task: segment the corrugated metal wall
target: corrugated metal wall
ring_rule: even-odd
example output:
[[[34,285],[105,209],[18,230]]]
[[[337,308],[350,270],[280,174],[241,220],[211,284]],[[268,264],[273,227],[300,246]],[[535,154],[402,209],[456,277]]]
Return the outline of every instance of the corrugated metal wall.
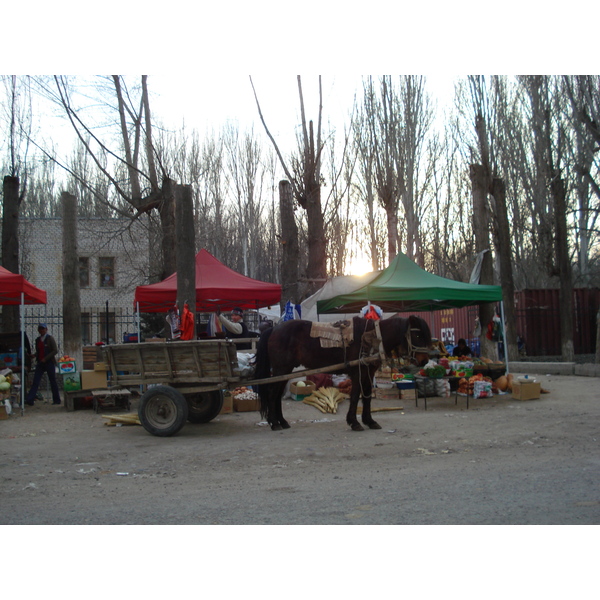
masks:
[[[479,355],[479,338],[474,338],[474,332],[478,315],[478,306],[460,308],[452,308],[429,312],[417,313],[429,324],[433,337],[440,340],[447,345],[455,345],[460,338],[464,338],[474,350],[477,355]],[[405,317],[416,313],[399,313],[400,316]]]
[[[560,332],[560,302],[558,289],[539,289],[537,290],[524,290],[515,294],[515,304],[517,320],[517,331],[525,340],[527,354],[531,356],[561,355]],[[574,290],[574,297],[573,324],[574,330],[573,341],[575,354],[593,354],[596,350],[596,316],[600,303],[600,289],[579,288]]]
[[[515,293],[515,306],[517,322],[517,334],[524,339],[526,354],[530,356],[555,356],[561,354],[560,339],[560,305],[558,289],[525,290]],[[473,335],[478,314],[478,306],[472,306],[459,309],[449,309],[419,314],[429,325],[433,336],[447,344],[455,344],[459,338],[465,338],[478,355],[479,339]],[[574,290],[574,312],[573,316],[574,332],[574,354],[594,354],[596,350],[596,315],[600,306],[600,289],[578,288]],[[404,317],[414,313],[399,313]]]

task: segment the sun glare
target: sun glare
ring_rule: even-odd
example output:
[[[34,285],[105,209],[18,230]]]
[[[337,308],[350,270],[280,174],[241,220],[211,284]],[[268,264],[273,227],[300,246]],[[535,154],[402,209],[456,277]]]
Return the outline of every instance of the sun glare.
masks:
[[[364,256],[355,256],[350,260],[348,274],[360,276],[373,271],[373,268],[370,259]]]

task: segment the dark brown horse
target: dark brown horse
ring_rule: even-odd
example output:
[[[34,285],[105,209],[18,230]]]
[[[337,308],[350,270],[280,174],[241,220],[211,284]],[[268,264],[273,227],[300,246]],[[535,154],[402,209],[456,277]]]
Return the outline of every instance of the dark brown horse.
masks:
[[[260,379],[292,373],[293,369],[301,365],[307,369],[315,369],[344,363],[346,367],[338,370],[348,374],[352,382],[350,405],[346,419],[351,428],[356,431],[364,430],[356,418],[359,396],[363,402],[362,423],[373,430],[381,428],[371,416],[371,397],[373,377],[380,365],[380,361],[348,366],[350,362],[379,352],[379,343],[376,338],[376,328],[373,320],[354,317],[350,326],[353,327],[353,341],[345,347],[322,347],[319,338],[311,336],[312,321],[294,320],[285,322],[263,332],[257,346],[255,377]],[[411,356],[417,364],[425,364],[428,359],[427,349],[431,346],[431,335],[429,327],[423,319],[412,315],[408,318],[394,317],[378,321],[384,351],[388,356],[394,349],[399,357]],[[291,427],[283,417],[281,400],[287,381],[280,381],[257,386],[261,404],[261,413],[274,431]]]

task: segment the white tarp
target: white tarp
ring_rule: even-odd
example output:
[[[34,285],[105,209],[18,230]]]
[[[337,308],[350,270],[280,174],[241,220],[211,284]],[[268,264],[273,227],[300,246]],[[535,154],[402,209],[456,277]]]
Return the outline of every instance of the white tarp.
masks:
[[[316,307],[317,301],[331,298],[341,294],[346,294],[354,291],[366,285],[376,277],[381,271],[375,271],[363,275],[357,276],[350,275],[334,277],[328,280],[321,289],[301,303],[302,311],[302,319],[313,321],[335,322],[341,319],[357,316],[357,314],[344,315],[342,314],[328,314],[318,315]]]

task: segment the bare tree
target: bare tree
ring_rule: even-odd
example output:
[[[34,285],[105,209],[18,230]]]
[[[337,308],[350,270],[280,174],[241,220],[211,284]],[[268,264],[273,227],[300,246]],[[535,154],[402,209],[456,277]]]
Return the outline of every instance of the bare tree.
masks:
[[[285,160],[275,140],[267,127],[253,83],[250,77],[260,117],[266,132],[273,145],[281,164],[292,187],[293,195],[297,202],[306,212],[308,227],[308,262],[306,270],[307,289],[304,295],[309,295],[321,287],[327,276],[326,265],[326,252],[327,246],[325,234],[324,219],[321,201],[321,162],[323,146],[322,135],[322,91],[321,80],[319,76],[319,102],[316,134],[314,130],[314,124],[312,120],[307,122],[302,88],[301,77],[297,76],[297,80],[301,114],[301,131],[298,157],[294,158],[290,168]]]
[[[19,246],[19,224],[20,208],[27,188],[28,172],[27,162],[29,145],[28,138],[31,128],[31,110],[28,80],[21,81],[15,76],[8,76],[3,81],[8,102],[4,107],[2,123],[6,132],[8,159],[8,173],[3,180],[2,243],[2,266],[14,273],[20,273]],[[2,306],[4,328],[8,331],[16,331],[20,330],[19,315],[19,306]]]
[[[561,346],[563,361],[574,361],[573,332],[573,289],[572,272],[568,246],[567,221],[567,193],[563,171],[564,141],[565,137],[560,117],[561,109],[559,105],[561,96],[557,89],[551,90],[553,83],[551,78],[542,76],[529,76],[520,78],[521,83],[527,92],[532,114],[532,127],[534,134],[534,151],[538,188],[546,199],[552,209],[550,213],[554,221],[547,224],[551,229],[552,255],[548,257],[551,275],[558,276],[560,283],[561,323]]]
[[[43,94],[61,107],[89,158],[110,185],[110,196],[106,195],[106,184],[99,189],[46,150],[47,156],[56,162],[116,215],[132,218],[155,210],[159,213],[162,230],[162,267],[159,278],[163,278],[175,271],[175,246],[172,183],[164,171],[160,182],[155,165],[155,153],[152,141],[152,120],[147,82],[147,76],[142,76],[139,87],[128,87],[123,76],[100,77],[93,87],[99,95],[99,103],[95,107],[95,115],[103,114],[102,107],[109,115],[110,122],[118,127],[121,148],[112,149],[109,140],[100,137],[93,116],[86,122],[84,112],[76,102],[77,93],[68,77],[55,76],[52,84],[41,78],[36,79],[36,83]],[[123,168],[128,176],[123,178]]]
[[[506,204],[506,188],[504,180],[499,172],[497,143],[497,139],[503,125],[498,123],[496,107],[491,102],[483,77],[469,77],[473,110],[478,156],[480,164],[471,164],[473,192],[474,233],[476,241],[475,251],[479,253],[490,250],[484,254],[481,272],[481,284],[494,284],[489,224],[493,224],[492,232],[499,268],[500,281],[503,291],[505,317],[507,336],[503,341],[505,352],[509,359],[515,360],[518,354],[514,300],[514,286],[512,272],[509,225]],[[492,319],[495,307],[483,305],[480,309],[480,322],[485,325]],[[483,332],[481,339],[482,347],[489,355],[492,351],[492,347]],[[492,99],[498,101],[499,82],[495,81],[497,95]]]

